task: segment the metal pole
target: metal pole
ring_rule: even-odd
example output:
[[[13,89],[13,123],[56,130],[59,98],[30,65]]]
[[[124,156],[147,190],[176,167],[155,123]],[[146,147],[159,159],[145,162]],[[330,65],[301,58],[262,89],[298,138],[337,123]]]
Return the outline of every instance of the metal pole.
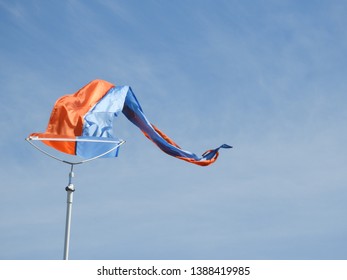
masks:
[[[66,220],[65,235],[64,254],[64,260],[68,260],[69,256],[69,248],[70,238],[71,218],[72,209],[73,197],[73,193],[75,190],[74,186],[72,183],[72,178],[74,177],[73,168],[74,164],[71,164],[71,170],[69,174],[69,183],[67,187],[65,189],[67,192],[67,203]]]

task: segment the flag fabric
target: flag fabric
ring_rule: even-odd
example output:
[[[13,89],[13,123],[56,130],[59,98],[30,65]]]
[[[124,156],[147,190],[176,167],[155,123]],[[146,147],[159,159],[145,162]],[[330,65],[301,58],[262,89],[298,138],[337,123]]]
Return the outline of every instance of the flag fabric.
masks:
[[[46,131],[43,133],[32,133],[29,137],[39,139],[43,139],[42,142],[51,147],[62,152],[73,155],[77,155],[84,158],[88,158],[96,156],[109,150],[117,139],[113,134],[113,124],[114,120],[121,112],[134,124],[142,131],[145,136],[153,142],[164,152],[179,159],[184,160],[197,165],[204,166],[211,164],[216,160],[219,154],[219,149],[224,148],[231,148],[231,146],[224,144],[214,149],[207,151],[200,157],[188,151],[182,149],[170,138],[155,126],[148,121],[137,99],[130,86],[116,86],[106,81],[100,80],[94,80],[75,93],[70,95],[65,95],[57,100],[52,111]],[[118,148],[105,156],[109,157],[114,157],[118,155]]]

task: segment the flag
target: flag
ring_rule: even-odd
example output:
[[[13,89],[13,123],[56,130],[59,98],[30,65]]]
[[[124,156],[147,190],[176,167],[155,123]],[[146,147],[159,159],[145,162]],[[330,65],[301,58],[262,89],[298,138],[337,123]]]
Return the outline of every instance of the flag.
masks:
[[[207,151],[200,157],[188,151],[183,150],[170,138],[155,126],[148,121],[137,99],[130,86],[116,86],[104,80],[94,80],[73,94],[63,96],[57,100],[53,108],[45,133],[32,133],[28,138],[41,140],[45,144],[61,152],[86,158],[93,157],[103,153],[111,148],[118,139],[114,136],[113,125],[114,119],[122,112],[126,117],[142,131],[144,135],[154,143],[164,152],[172,156],[185,161],[202,166],[208,165],[214,162],[218,158],[220,148],[231,148],[231,146],[224,144],[214,149]],[[118,155],[118,148],[111,153],[107,154],[107,157],[114,157]]]

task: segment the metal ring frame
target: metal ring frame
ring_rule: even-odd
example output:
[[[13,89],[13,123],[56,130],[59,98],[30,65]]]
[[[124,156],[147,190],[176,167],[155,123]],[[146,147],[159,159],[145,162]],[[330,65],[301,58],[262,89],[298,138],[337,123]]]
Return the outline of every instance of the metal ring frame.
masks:
[[[47,138],[31,137],[24,139],[35,148],[46,155],[56,160],[67,164],[74,165],[85,163],[96,159],[108,154],[109,153],[113,151],[126,142],[123,140],[118,141],[112,140],[105,140],[101,139],[99,140],[85,139],[81,139],[59,138]],[[32,142],[33,141],[56,141],[81,142],[85,142],[106,143],[111,143],[118,144],[113,147],[107,151],[101,154],[94,157],[75,162],[64,160],[53,155],[40,148],[40,147]]]

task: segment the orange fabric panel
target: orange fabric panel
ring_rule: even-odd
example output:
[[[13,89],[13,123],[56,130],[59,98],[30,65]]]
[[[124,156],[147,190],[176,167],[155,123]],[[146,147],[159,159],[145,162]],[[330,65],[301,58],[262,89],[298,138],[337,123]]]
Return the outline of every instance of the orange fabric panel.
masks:
[[[76,142],[66,141],[56,141],[42,140],[42,142],[49,146],[65,153],[71,154],[74,155],[75,153],[75,148]],[[29,135],[31,136],[29,137],[49,138],[67,138],[71,139],[71,138],[75,139],[75,137],[68,137],[63,135],[59,135],[46,133],[33,133]]]
[[[73,94],[63,96],[57,100],[52,111],[48,125],[45,133],[34,133],[30,136],[46,137],[73,138],[77,136],[81,136],[83,127],[83,119],[85,115],[114,85],[106,81],[100,80],[94,80],[75,93]],[[63,152],[70,154],[75,154],[75,142],[42,141],[46,144]]]

